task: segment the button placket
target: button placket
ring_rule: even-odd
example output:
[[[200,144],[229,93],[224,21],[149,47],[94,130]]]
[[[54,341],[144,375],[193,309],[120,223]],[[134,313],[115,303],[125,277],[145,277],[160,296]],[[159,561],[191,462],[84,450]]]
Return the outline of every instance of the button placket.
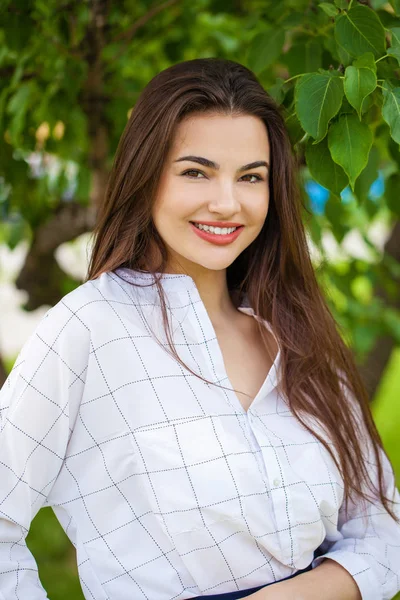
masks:
[[[294,566],[294,561],[297,554],[297,543],[295,535],[293,531],[294,523],[293,517],[294,513],[292,507],[290,491],[289,487],[285,486],[285,478],[284,465],[279,457],[279,448],[274,447],[267,432],[264,427],[261,432],[257,424],[257,415],[252,414],[252,429],[255,437],[260,445],[264,466],[263,471],[266,472],[270,488],[271,500],[277,526],[277,534],[282,551],[282,559],[288,566]]]

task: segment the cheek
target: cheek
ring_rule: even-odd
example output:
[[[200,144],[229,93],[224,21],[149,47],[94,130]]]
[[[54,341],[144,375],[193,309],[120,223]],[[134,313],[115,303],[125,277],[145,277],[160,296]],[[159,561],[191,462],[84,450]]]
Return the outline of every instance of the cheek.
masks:
[[[248,209],[252,219],[255,223],[259,223],[260,221],[264,221],[268,213],[269,205],[269,197],[262,194],[258,200],[248,205]]]
[[[160,197],[159,208],[165,215],[172,215],[181,216],[186,214],[184,213],[190,214],[190,212],[197,208],[202,201],[204,202],[204,192],[200,191],[200,186],[194,186],[179,184],[179,182],[165,188],[163,195]]]

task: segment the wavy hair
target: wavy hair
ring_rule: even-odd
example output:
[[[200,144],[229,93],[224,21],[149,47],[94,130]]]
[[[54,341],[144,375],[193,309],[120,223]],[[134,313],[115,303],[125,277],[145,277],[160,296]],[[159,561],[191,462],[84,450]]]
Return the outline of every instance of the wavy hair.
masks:
[[[270,323],[281,349],[281,370],[280,391],[286,397],[293,414],[328,450],[342,476],[346,505],[354,495],[365,500],[379,499],[390,515],[399,522],[391,507],[394,501],[386,496],[382,460],[383,444],[373,420],[367,392],[358,372],[352,352],[345,343],[318,284],[311,261],[303,221],[304,204],[300,185],[298,163],[289,138],[281,108],[264,89],[252,71],[237,62],[216,58],[201,58],[178,63],[160,72],[146,85],[134,107],[118,144],[103,203],[98,208],[94,237],[86,280],[97,278],[101,273],[123,267],[152,273],[159,294],[169,351],[192,374],[211,384],[182,362],[174,346],[162,287],[155,274],[165,272],[168,256],[167,249],[152,221],[152,209],[164,163],[171,147],[177,125],[185,117],[201,114],[238,116],[245,115],[255,116],[264,122],[268,132],[271,158],[269,183],[270,199],[267,217],[258,236],[227,268],[228,289],[236,306],[244,293],[256,313]],[[377,468],[377,478],[371,478],[364,451],[368,445]],[[160,260],[157,266],[147,264],[154,245],[159,250]],[[323,434],[309,424],[308,417],[322,427]],[[260,333],[266,343],[264,328],[260,325]]]

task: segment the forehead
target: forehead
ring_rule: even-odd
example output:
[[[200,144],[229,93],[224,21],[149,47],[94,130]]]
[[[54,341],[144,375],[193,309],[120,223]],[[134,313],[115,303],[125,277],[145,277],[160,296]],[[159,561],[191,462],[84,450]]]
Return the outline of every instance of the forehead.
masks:
[[[248,115],[235,116],[227,115],[197,115],[188,117],[179,123],[176,129],[171,152],[174,158],[183,151],[198,154],[202,151],[202,156],[219,161],[217,157],[233,160],[250,158],[254,160],[269,159],[269,143],[267,129],[263,121],[256,117]]]

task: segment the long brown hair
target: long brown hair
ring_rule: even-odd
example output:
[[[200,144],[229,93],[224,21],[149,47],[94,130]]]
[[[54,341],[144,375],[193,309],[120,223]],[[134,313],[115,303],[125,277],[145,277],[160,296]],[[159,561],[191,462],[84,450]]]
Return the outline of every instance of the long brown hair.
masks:
[[[169,326],[163,289],[156,277],[156,272],[164,273],[169,253],[152,222],[152,208],[163,166],[171,146],[176,126],[185,117],[196,114],[245,115],[255,116],[263,121],[268,131],[271,159],[269,186],[270,200],[267,217],[259,235],[227,269],[227,285],[235,303],[245,293],[256,314],[270,323],[281,349],[281,370],[280,391],[285,395],[295,418],[324,445],[337,465],[343,479],[346,504],[355,495],[367,501],[371,499],[366,490],[373,491],[373,502],[377,496],[391,516],[399,521],[391,507],[393,500],[385,495],[382,455],[382,441],[372,418],[368,396],[357,369],[352,353],[343,340],[318,284],[310,258],[302,217],[305,209],[299,181],[298,164],[289,139],[281,109],[263,88],[254,74],[243,65],[226,59],[206,58],[186,61],[174,65],[157,74],[143,90],[132,112],[118,145],[104,200],[98,210],[87,280],[95,279],[102,273],[122,267],[152,272],[159,293],[168,345],[173,356],[193,374],[207,381],[182,362],[175,348]],[[364,446],[369,446],[377,469],[377,478],[369,475]],[[160,263],[154,268],[146,262],[155,244],[160,256]],[[309,416],[324,430],[322,435],[306,422]]]

